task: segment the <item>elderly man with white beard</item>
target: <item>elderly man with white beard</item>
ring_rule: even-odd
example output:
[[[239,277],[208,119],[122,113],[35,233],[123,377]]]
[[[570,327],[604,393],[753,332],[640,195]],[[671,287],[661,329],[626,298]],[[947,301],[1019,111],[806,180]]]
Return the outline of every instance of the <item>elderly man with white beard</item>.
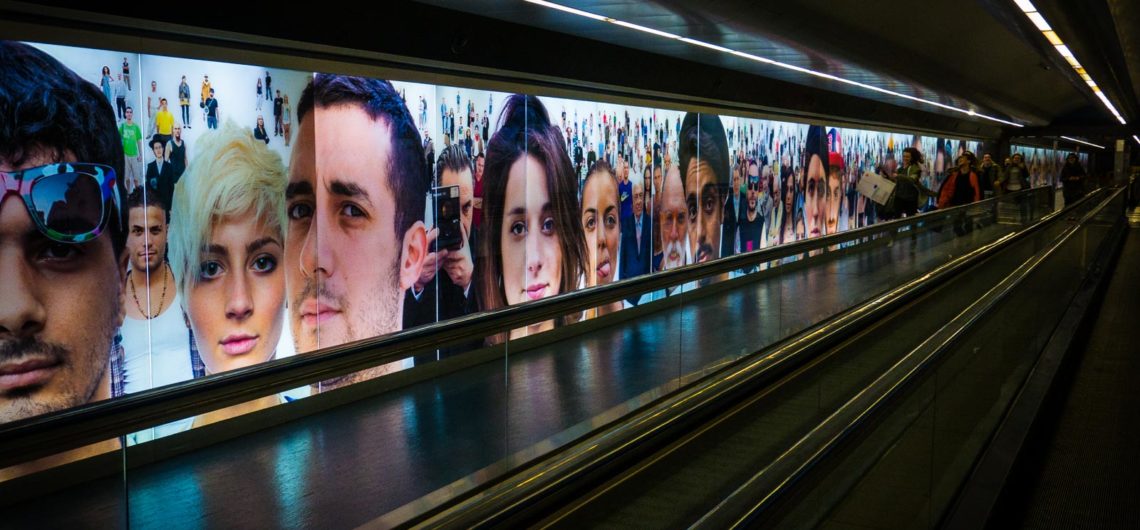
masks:
[[[680,267],[688,263],[688,215],[679,168],[674,165],[667,170],[662,187],[658,215],[661,232],[663,252],[661,261],[657,270],[668,270]]]

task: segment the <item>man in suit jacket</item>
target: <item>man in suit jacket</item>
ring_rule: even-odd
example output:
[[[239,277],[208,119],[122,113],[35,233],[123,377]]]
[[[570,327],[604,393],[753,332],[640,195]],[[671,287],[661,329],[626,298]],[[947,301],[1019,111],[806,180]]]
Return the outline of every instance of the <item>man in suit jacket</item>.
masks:
[[[175,182],[175,173],[173,164],[165,159],[165,145],[161,138],[151,138],[150,144],[156,159],[148,164],[145,175],[145,182],[148,187],[158,192],[169,214],[169,206],[172,202]]]
[[[632,216],[621,223],[620,270],[620,280],[636,277],[649,272],[652,259],[652,246],[651,221],[644,208],[645,200],[643,183],[639,179],[633,182],[632,191]],[[627,300],[635,306],[640,297],[636,296]]]
[[[732,187],[726,195],[722,225],[720,258],[733,255],[737,252],[739,240],[738,234],[740,214],[746,201],[739,191],[743,181],[741,173],[744,167],[738,166],[733,172]]]

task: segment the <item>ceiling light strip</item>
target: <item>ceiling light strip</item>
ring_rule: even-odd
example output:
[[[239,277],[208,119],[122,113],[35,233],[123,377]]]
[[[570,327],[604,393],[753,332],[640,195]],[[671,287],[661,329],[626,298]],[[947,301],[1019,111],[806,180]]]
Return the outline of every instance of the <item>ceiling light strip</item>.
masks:
[[[525,0],[529,3],[600,21],[609,23],[700,47],[801,73],[850,85],[884,94],[934,106],[943,109],[1016,127],[1023,127],[1022,124],[979,113],[972,109],[964,109],[856,81],[778,61],[706,42],[603,16],[543,0]]]
[[[1106,147],[1099,145],[1090,142],[1074,138],[1065,136],[1060,136],[1062,139],[1077,143],[1086,145],[1100,149],[1104,149]]]
[[[1096,83],[1088,74],[1072,52],[1051,27],[1042,15],[1030,0],[1013,0],[1018,7],[1054,47],[1057,51],[1072,67],[1098,98],[1109,112],[1124,126],[1127,122],[1107,98]]]
[[[1139,146],[1140,144],[1140,137],[1139,137],[1136,135],[1132,135],[1132,138],[1136,141]]]

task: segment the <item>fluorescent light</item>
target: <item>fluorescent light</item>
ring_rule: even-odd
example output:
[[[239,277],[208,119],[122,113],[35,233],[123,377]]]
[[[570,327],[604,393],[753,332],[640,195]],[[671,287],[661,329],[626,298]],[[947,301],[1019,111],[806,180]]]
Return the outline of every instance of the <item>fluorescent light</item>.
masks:
[[[1136,135],[1132,135],[1132,138],[1136,141],[1139,146],[1140,144],[1140,137],[1139,137]]]
[[[694,45],[703,47],[724,53],[732,53],[732,50],[721,46],[685,37],[681,37],[679,40],[686,43]]]
[[[1074,138],[1065,136],[1061,136],[1062,139],[1077,143],[1086,145],[1100,149],[1104,149],[1106,147],[1099,145],[1090,142]]]
[[[1028,0],[1013,0],[1021,10],[1026,13],[1030,12],[1037,11],[1037,8]]]
[[[1041,32],[1053,30],[1044,18],[1039,12],[1034,11],[1025,13],[1028,17]]]
[[[674,34],[569,7],[544,0],[525,0],[530,3],[609,23],[666,38],[680,41],[692,45],[793,71],[846,84],[932,106],[1017,127],[1023,127],[1023,124],[979,113],[971,109],[964,109],[882,88],[779,61],[695,39]]]
[[[1043,35],[1089,87],[1110,113],[1123,125],[1127,123],[1123,117],[1107,98],[1097,84],[1086,71],[1070,49],[1048,23],[1043,16],[1029,0],[1014,0],[1014,2],[1037,28],[1041,31]]]
[[[606,21],[606,17],[605,17],[570,7],[541,0],[525,0],[531,3],[558,10],[584,17],[602,21]]]
[[[663,37],[671,39],[680,39],[682,38],[674,34],[650,28],[643,26],[609,18],[606,18],[607,21],[617,25]]]

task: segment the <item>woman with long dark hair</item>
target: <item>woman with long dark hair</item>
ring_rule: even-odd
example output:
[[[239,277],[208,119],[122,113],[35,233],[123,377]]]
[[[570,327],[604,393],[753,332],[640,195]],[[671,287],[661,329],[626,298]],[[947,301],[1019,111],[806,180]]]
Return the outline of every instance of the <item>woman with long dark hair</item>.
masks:
[[[485,311],[572,291],[579,286],[585,269],[587,252],[577,193],[577,181],[560,132],[550,123],[546,109],[536,97],[520,94],[509,97],[499,119],[500,126],[488,144],[484,173],[484,212],[481,245],[487,263],[479,282]],[[547,321],[510,332],[512,339],[554,328],[554,321]]]
[[[903,152],[901,165],[893,179],[896,183],[894,194],[894,207],[889,211],[880,211],[880,219],[884,220],[897,218],[903,215],[910,216],[916,215],[919,204],[919,192],[922,188],[921,182],[922,166],[924,159],[920,151],[913,147],[907,147]]]

